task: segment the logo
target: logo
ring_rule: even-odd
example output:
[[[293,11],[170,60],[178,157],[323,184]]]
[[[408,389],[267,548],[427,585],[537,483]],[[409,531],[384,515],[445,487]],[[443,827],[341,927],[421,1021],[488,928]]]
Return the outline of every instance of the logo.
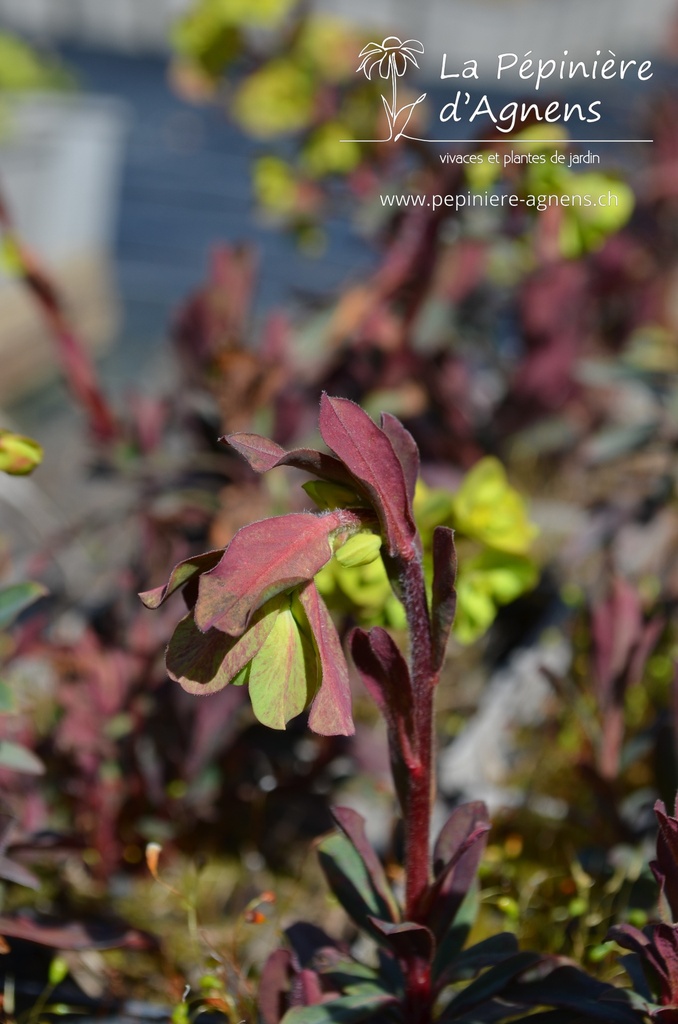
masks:
[[[583,101],[559,98],[550,100],[539,95],[540,87],[551,77],[562,82],[578,80],[579,87],[590,87],[590,82],[635,78],[644,84],[653,77],[652,60],[618,60],[610,50],[611,58],[601,61],[601,50],[597,49],[592,60],[575,60],[568,49],[562,50],[562,57],[532,55],[531,49],[522,58],[516,53],[497,54],[495,67],[487,66],[480,70],[478,60],[465,60],[461,68],[448,70],[446,52],[442,56],[440,80],[455,82],[458,86],[438,112],[438,123],[467,126],[456,130],[453,138],[422,138],[407,132],[415,109],[427,98],[425,92],[412,102],[398,104],[398,84],[410,65],[419,68],[417,57],[426,52],[423,43],[416,39],[401,40],[398,36],[387,36],[380,42],[369,42],[360,52],[356,73],[363,72],[368,80],[383,80],[385,91],[381,96],[387,119],[388,133],[385,138],[340,140],[346,142],[377,143],[394,142],[403,138],[411,141],[444,144],[476,143],[492,132],[494,142],[534,144],[536,138],[541,144],[644,143],[652,139],[590,138],[571,138],[563,129],[570,123],[592,125],[602,121],[602,97]],[[510,79],[522,93],[532,90],[536,96],[526,99],[510,99],[487,92],[478,96],[470,82],[492,81],[493,76],[498,83]],[[475,137],[471,129],[480,129]],[[455,137],[460,132],[467,137]]]
[[[397,36],[387,36],[381,43],[369,42],[359,54],[361,61],[356,72],[362,71],[370,81],[375,70],[385,85],[390,79],[391,87],[389,98],[382,94],[382,100],[388,121],[389,135],[384,139],[362,140],[373,142],[383,142],[396,141],[403,137],[410,138],[405,131],[415,109],[426,97],[426,92],[419,96],[417,100],[398,107],[397,91],[398,79],[403,77],[409,64],[419,67],[415,54],[424,54],[424,46],[419,40],[413,39],[402,41]]]

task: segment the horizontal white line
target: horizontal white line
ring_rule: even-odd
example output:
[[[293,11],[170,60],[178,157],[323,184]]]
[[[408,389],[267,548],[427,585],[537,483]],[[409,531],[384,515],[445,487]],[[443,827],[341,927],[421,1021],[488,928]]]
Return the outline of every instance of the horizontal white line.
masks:
[[[476,139],[410,139],[418,142],[449,145],[473,143],[479,145],[492,145],[496,143],[515,144],[528,144],[559,143],[563,145],[574,144],[614,144],[653,143],[654,139],[545,139],[540,138],[526,139],[502,138],[490,140],[474,138]],[[341,142],[376,143],[385,143],[394,140],[380,140],[342,139]]]

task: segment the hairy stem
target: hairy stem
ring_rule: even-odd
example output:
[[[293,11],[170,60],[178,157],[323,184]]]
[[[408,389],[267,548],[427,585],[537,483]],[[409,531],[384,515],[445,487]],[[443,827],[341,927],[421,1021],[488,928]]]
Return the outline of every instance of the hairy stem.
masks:
[[[425,923],[425,904],[431,881],[430,858],[430,832],[433,791],[434,690],[439,676],[434,669],[431,625],[421,558],[417,553],[412,559],[404,563],[401,580],[410,638],[410,668],[413,690],[414,712],[414,764],[409,772],[404,827],[405,832],[406,920]],[[415,960],[405,966],[406,984],[405,1003],[408,1021],[412,1024],[430,1024],[432,1003],[430,964]]]
[[[421,559],[417,556],[405,564],[402,576],[403,598],[407,615],[411,647],[411,672],[413,686],[416,766],[410,774],[405,831],[406,913],[407,920],[417,921],[420,905],[430,883],[430,827],[433,792],[433,718],[434,692],[438,677],[433,668],[431,628]]]

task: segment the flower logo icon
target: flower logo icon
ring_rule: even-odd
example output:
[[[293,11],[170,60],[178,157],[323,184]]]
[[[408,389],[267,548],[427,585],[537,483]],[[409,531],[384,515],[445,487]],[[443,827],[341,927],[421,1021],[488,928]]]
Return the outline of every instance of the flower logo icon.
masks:
[[[416,54],[424,54],[424,46],[419,40],[411,39],[403,41],[395,36],[387,36],[381,43],[369,42],[359,54],[361,60],[356,72],[362,71],[370,81],[376,68],[380,77],[385,80],[391,80],[392,85],[391,102],[382,96],[389,126],[389,135],[387,139],[373,141],[396,141],[403,136],[415,107],[425,99],[426,93],[419,96],[417,100],[398,108],[397,101],[397,79],[403,76],[409,64],[419,67]]]
[[[362,59],[357,71],[364,71],[367,78],[371,79],[372,71],[378,66],[381,78],[398,77],[404,76],[409,61],[419,68],[415,53],[423,54],[424,50],[423,44],[419,40],[410,39],[403,42],[396,36],[389,36],[384,39],[381,44],[371,42],[366,45],[359,55]]]

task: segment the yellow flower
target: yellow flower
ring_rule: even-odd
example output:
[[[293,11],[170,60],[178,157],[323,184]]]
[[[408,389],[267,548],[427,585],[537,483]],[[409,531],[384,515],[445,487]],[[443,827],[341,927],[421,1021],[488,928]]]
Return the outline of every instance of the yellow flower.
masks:
[[[512,554],[525,554],[537,533],[537,529],[528,519],[525,502],[521,496],[508,482],[504,468],[497,458],[485,457],[478,462],[465,477],[461,487],[452,500],[453,524],[460,533],[480,541],[497,550]]]

